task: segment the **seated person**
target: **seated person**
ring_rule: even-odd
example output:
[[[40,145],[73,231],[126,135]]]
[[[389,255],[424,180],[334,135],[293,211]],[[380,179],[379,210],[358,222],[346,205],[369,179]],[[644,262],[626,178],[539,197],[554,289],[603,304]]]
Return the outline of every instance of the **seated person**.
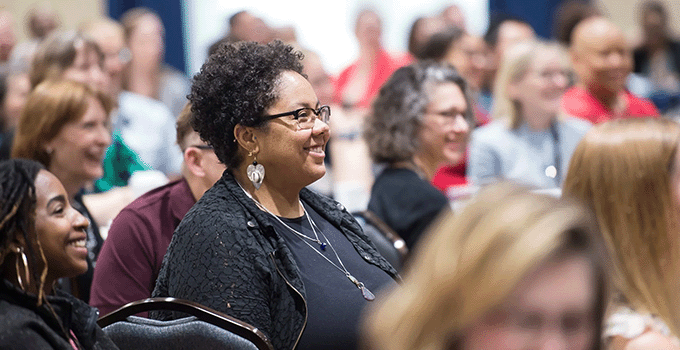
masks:
[[[622,30],[603,17],[595,16],[584,20],[577,25],[573,32],[572,37],[571,57],[577,77],[577,84],[565,93],[562,100],[562,109],[568,115],[584,119],[594,124],[618,118],[658,116],[658,110],[650,101],[637,97],[626,90],[626,81],[632,69],[632,54]]]
[[[103,316],[130,302],[150,297],[156,282],[162,261],[175,229],[190,208],[221,176],[225,168],[216,157],[210,146],[201,141],[197,133],[192,130],[190,104],[187,104],[177,121],[177,143],[184,153],[183,178],[146,193],[124,208],[113,221],[99,256],[93,279],[90,301],[90,305],[97,307]]]
[[[415,62],[395,72],[381,89],[373,106],[373,111],[368,117],[364,135],[373,161],[386,166],[373,183],[368,208],[405,240],[408,247],[412,248],[424,230],[441,211],[449,207],[448,199],[436,188],[430,185],[436,171],[443,165],[454,165],[463,161],[470,129],[475,123],[467,92],[466,83],[452,66],[431,61]]]

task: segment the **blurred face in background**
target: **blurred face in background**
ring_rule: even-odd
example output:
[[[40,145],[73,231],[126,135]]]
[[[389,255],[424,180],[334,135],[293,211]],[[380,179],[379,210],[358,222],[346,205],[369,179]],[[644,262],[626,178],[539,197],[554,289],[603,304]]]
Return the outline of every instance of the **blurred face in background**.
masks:
[[[528,70],[518,81],[511,82],[507,92],[511,95],[510,99],[519,103],[521,107],[522,118],[527,119],[535,118],[546,119],[551,119],[555,117],[559,111],[561,98],[568,86],[569,82],[569,70],[566,60],[557,49],[545,49],[536,51]]]
[[[100,25],[95,25],[92,29],[88,31],[88,35],[93,38],[99,46],[104,56],[103,63],[103,70],[108,76],[111,96],[115,99],[122,89],[123,70],[130,59],[130,54],[125,45],[123,29],[109,24],[105,23]]]
[[[158,67],[162,62],[164,54],[164,26],[156,16],[146,15],[138,19],[138,20],[129,38],[128,43],[132,56],[132,63],[137,66],[149,69]]]
[[[11,75],[7,77],[7,89],[4,101],[0,101],[0,113],[4,118],[4,126],[6,130],[16,127],[31,90],[28,74],[18,74],[16,75]]]
[[[489,311],[464,331],[462,349],[469,350],[502,349],[506,350],[543,349],[580,350],[591,349],[597,340],[596,309],[596,283],[594,269],[586,257],[571,255],[542,265],[535,271],[527,275],[512,294],[500,305]]]
[[[103,71],[101,58],[97,52],[92,48],[87,46],[84,42],[79,41],[75,43],[76,55],[72,65],[64,70],[62,74],[62,78],[69,80],[83,83],[89,85],[91,88],[102,91],[110,91],[108,75]]]
[[[370,47],[379,47],[381,44],[382,24],[380,17],[374,12],[369,10],[370,11],[363,11],[359,16],[357,20],[355,33],[360,45]]]
[[[454,66],[470,86],[475,90],[479,90],[483,83],[486,70],[487,60],[487,51],[486,44],[481,37],[465,34],[458,41],[451,45],[444,58],[445,61]]]
[[[312,86],[321,104],[323,105],[331,103],[333,95],[333,87],[330,76],[328,74],[325,70],[319,56],[315,54],[305,54],[305,57],[303,61],[303,70],[306,75],[309,82]]]
[[[0,11],[0,62],[5,62],[9,60],[10,54],[12,50],[16,43],[16,38],[14,30],[14,22],[11,14],[7,11]]]
[[[470,130],[470,126],[464,117],[468,107],[463,92],[459,86],[452,82],[446,82],[431,87],[430,100],[423,117],[421,129],[419,133],[421,149],[416,156],[427,160],[433,164],[447,164],[454,165],[460,163],[463,159]]]

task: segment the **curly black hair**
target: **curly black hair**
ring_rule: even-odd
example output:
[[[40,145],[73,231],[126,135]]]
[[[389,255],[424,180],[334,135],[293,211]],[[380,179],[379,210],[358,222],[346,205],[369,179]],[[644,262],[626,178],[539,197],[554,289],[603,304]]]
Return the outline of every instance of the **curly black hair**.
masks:
[[[230,169],[234,169],[242,162],[242,158],[238,153],[238,144],[234,141],[233,130],[237,124],[254,127],[264,126],[265,122],[262,117],[266,109],[273,105],[277,98],[277,81],[283,71],[293,71],[302,75],[302,54],[291,47],[277,40],[265,45],[251,42],[225,43],[211,56],[194,78],[189,98],[194,114],[191,124],[203,140],[213,147],[219,160]]]
[[[403,161],[411,161],[419,147],[418,134],[422,124],[422,119],[429,101],[430,88],[434,85],[449,82],[453,83],[460,87],[465,97],[467,107],[465,118],[471,127],[475,125],[471,102],[466,83],[453,66],[446,63],[440,63],[430,60],[423,60],[398,69],[381,88],[372,106],[372,113],[366,117],[364,136],[368,146],[370,155],[374,162],[391,164]]]

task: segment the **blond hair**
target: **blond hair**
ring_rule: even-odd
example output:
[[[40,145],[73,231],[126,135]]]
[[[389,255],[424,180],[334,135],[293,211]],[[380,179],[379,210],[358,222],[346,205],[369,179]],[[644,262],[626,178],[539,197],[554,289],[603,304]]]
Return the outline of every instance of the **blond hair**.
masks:
[[[522,124],[523,120],[520,104],[511,98],[508,91],[510,85],[523,79],[531,69],[539,52],[556,51],[558,54],[564,66],[568,66],[568,61],[566,52],[560,44],[552,42],[538,41],[529,41],[516,44],[509,49],[504,56],[500,66],[494,87],[494,104],[492,110],[492,119],[499,120],[507,119],[510,129],[516,129]]]
[[[678,337],[680,329],[680,259],[678,255],[678,207],[673,198],[671,184],[671,166],[679,166],[674,161],[680,139],[680,127],[674,122],[662,119],[636,119],[610,121],[593,127],[575,149],[564,185],[564,194],[580,199],[592,207],[614,263],[614,287],[622,302],[639,311],[644,311],[660,316]]]
[[[500,184],[485,189],[459,215],[447,214],[432,226],[413,257],[402,286],[391,291],[368,319],[368,340],[370,349],[409,350],[433,350],[458,349],[465,329],[487,312],[503,302],[513,291],[521,280],[546,260],[562,257],[566,254],[583,254],[590,258],[597,273],[598,295],[596,309],[597,321],[601,321],[605,289],[602,255],[596,240],[597,225],[584,207],[569,201],[531,193],[516,185]],[[599,339],[594,341],[592,348],[599,348]]]
[[[60,81],[47,81],[38,85],[29,96],[19,121],[14,138],[12,150],[12,158],[23,158],[36,160],[48,169],[50,165],[50,155],[45,148],[45,144],[55,138],[66,124],[80,120],[86,112],[89,104],[89,99],[93,98],[101,104],[108,117],[112,109],[113,104],[110,98],[102,92],[95,91],[84,84],[66,80]]]

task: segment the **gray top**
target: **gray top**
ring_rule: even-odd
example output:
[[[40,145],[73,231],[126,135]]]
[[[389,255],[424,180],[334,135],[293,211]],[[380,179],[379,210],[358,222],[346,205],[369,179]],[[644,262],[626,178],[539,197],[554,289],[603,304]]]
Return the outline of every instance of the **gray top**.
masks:
[[[579,119],[569,118],[556,120],[557,142],[550,129],[534,132],[525,123],[515,130],[510,129],[504,120],[496,121],[475,130],[472,134],[469,150],[469,158],[467,170],[467,174],[471,182],[477,184],[486,184],[500,180],[511,180],[541,188],[553,188],[562,186],[557,180],[565,178],[571,156],[578,143],[592,125],[588,122]],[[555,148],[558,144],[560,164],[556,167],[562,175],[555,179],[547,175],[551,170],[545,171],[551,166],[555,166]]]

